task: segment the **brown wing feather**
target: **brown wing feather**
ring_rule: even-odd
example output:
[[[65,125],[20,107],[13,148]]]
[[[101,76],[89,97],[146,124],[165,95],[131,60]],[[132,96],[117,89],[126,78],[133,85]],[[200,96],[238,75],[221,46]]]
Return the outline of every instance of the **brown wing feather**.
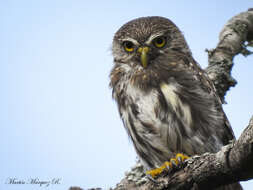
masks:
[[[190,64],[190,69],[194,72],[196,80],[198,80],[201,82],[203,89],[207,91],[212,95],[213,95],[220,110],[223,114],[224,120],[224,125],[227,127],[228,131],[228,135],[233,135],[232,136],[234,140],[235,138],[235,136],[229,121],[222,107],[222,101],[220,97],[219,97],[215,87],[212,81],[211,81],[206,73],[195,60],[191,57],[189,61],[190,61],[189,66]],[[231,137],[230,136],[227,138],[231,139]],[[228,143],[230,142],[225,142]]]

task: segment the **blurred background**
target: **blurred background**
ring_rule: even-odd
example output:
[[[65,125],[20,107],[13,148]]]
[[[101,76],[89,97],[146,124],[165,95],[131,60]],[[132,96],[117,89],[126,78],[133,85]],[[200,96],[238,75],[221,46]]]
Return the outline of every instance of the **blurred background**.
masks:
[[[111,91],[108,86],[109,82],[109,73],[112,66],[112,58],[110,49],[113,36],[117,29],[126,22],[137,17],[155,15],[170,18],[183,32],[186,38],[195,58],[203,67],[207,67],[207,56],[205,49],[214,48],[218,41],[218,35],[225,23],[233,16],[253,6],[252,1],[221,1],[217,0],[209,1],[198,0],[194,1],[181,0],[177,1],[164,1],[160,0],[152,1],[116,1],[51,0],[1,0],[0,5],[0,139],[0,189],[7,190],[32,190],[36,189],[59,190],[66,190],[71,186],[79,186],[83,188],[99,187],[106,188],[113,187],[123,178],[124,174],[136,161],[136,154],[127,136],[119,117],[116,104],[111,97]],[[233,76],[238,80],[238,85],[227,93],[225,111],[232,124],[236,137],[240,135],[248,123],[253,111],[252,94],[253,56],[245,57],[238,55],[234,61]],[[22,184],[16,185],[8,184],[11,179],[28,182],[32,179],[39,181],[59,180],[59,184],[52,185]],[[253,181],[242,183],[246,190],[253,189]]]

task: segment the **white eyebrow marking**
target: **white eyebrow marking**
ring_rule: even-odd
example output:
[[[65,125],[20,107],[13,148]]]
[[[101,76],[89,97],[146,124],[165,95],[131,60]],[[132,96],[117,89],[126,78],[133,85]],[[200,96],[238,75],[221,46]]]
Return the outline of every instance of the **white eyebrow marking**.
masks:
[[[123,42],[126,41],[130,41],[134,44],[138,46],[139,45],[140,45],[138,41],[132,38],[126,38],[119,40]]]
[[[150,45],[154,39],[160,36],[163,36],[164,34],[164,32],[160,32],[158,33],[152,34],[145,43],[148,45]]]

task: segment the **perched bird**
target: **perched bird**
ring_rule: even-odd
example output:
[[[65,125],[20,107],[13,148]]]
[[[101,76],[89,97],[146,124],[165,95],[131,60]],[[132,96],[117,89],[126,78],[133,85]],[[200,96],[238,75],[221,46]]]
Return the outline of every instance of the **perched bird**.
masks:
[[[190,156],[207,152],[218,152],[222,146],[228,144],[234,137],[233,132],[227,119],[223,111],[221,102],[216,93],[214,86],[206,74],[200,67],[194,59],[183,35],[174,23],[167,18],[159,17],[142,17],[131,21],[122,26],[116,33],[113,40],[112,51],[114,59],[114,65],[110,74],[112,94],[118,105],[118,109],[125,128],[147,173],[153,177],[157,176],[166,167],[172,167],[172,163],[177,164]],[[223,187],[220,189],[241,189],[240,185],[238,183]]]

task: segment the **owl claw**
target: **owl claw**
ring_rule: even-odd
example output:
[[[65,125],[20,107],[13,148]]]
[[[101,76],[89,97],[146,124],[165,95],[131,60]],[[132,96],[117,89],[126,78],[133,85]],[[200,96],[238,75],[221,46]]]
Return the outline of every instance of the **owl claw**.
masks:
[[[166,161],[164,164],[166,167],[169,173],[173,168],[173,166],[171,162]]]
[[[152,178],[154,179],[160,175],[165,172],[168,173],[170,173],[173,169],[177,167],[181,164],[187,159],[189,158],[188,156],[178,153],[176,156],[176,158],[171,158],[169,162],[168,161],[164,162],[165,163],[158,168],[153,169],[146,172],[146,173],[148,177],[148,178]]]
[[[185,160],[191,158],[187,156],[180,153],[179,152],[176,156],[176,158],[179,162],[180,163],[184,162]]]
[[[175,168],[178,164],[179,163],[177,159],[173,158],[171,159],[170,160],[170,161]]]

